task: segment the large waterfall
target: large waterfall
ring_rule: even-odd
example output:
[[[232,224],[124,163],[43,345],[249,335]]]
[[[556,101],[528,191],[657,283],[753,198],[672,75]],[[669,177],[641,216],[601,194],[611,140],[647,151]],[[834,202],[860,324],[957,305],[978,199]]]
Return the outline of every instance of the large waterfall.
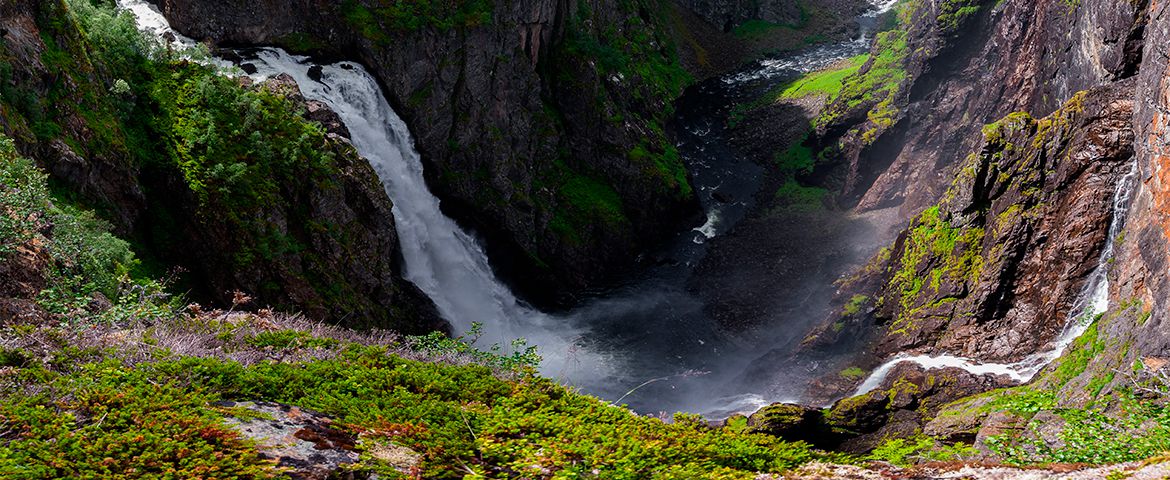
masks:
[[[394,204],[393,213],[405,263],[405,276],[433,300],[444,318],[460,332],[466,332],[475,322],[483,325],[480,347],[500,344],[507,348],[518,338],[537,346],[544,359],[540,368],[546,375],[583,381],[606,374],[606,362],[573,344],[578,335],[567,324],[524,305],[496,278],[478,241],[440,211],[439,200],[428,190],[423,175],[423,167],[406,124],[392,109],[376,81],[361,65],[345,62],[321,66],[320,76],[310,76],[309,70],[316,65],[306,57],[296,56],[275,48],[237,52],[257,69],[252,78],[260,80],[284,73],[295,79],[307,99],[323,102],[338,114],[350,132],[353,145],[372,165]],[[143,0],[120,0],[119,6],[130,11],[137,17],[140,27],[161,35],[171,33],[182,46],[196,43],[171,30],[167,21],[156,8]]]

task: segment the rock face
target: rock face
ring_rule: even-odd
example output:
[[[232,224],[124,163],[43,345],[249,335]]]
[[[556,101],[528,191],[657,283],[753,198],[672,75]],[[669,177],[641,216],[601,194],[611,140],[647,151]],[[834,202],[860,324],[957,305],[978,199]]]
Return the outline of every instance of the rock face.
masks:
[[[1072,8],[1062,0],[979,1],[948,2],[943,10],[918,7],[925,2],[910,2],[903,13],[902,26],[876,45],[874,53],[893,58],[896,73],[869,87],[875,90],[889,87],[893,95],[875,94],[862,99],[839,98],[820,127],[822,146],[836,152],[840,168],[835,174],[843,185],[843,198],[866,210],[898,206],[906,219],[935,202],[950,183],[952,168],[980,144],[978,136],[963,133],[969,125],[989,124],[1015,111],[1042,117],[1055,110],[1077,92],[1133,75],[1141,59],[1147,2],[1087,2]]]
[[[256,242],[260,239],[246,240],[254,233],[236,229],[190,207],[199,204],[193,197],[170,203],[174,210],[188,217],[182,224],[185,256],[173,257],[183,265],[198,265],[201,283],[212,294],[238,289],[260,295],[262,301],[300,309],[313,318],[340,321],[351,327],[378,327],[420,333],[449,328],[438,315],[431,301],[414,285],[402,279],[403,264],[389,199],[375,172],[340,133],[345,131],[335,114],[320,104],[307,105],[292,77],[279,76],[259,86],[283,96],[324,125],[333,127],[326,147],[334,153],[335,176],[322,181],[307,178],[302,184],[286,186],[285,201],[270,203],[262,216],[284,235],[301,240],[307,247],[306,251],[285,253],[247,269],[222,253],[236,251],[241,243]],[[330,225],[329,229],[313,228],[317,225]]]
[[[916,365],[902,364],[895,369],[880,387],[864,395],[843,399],[824,410],[790,404],[774,404],[761,409],[750,416],[747,423],[750,431],[773,435],[791,441],[805,441],[822,448],[853,453],[867,453],[888,439],[916,435],[947,404],[965,397],[1007,384],[1009,379],[989,375],[979,376],[954,368],[925,371]]]
[[[888,319],[889,333],[878,350],[883,354],[922,347],[991,361],[1014,361],[1040,349],[1063,329],[1071,310],[1106,244],[1116,183],[1129,166],[1133,154],[1131,84],[1127,82],[1106,90],[1094,90],[1074,97],[1062,110],[1040,121],[1025,115],[1014,115],[984,128],[984,146],[965,166],[939,206],[921,214],[895,244],[886,273],[889,277],[878,318]]]
[[[1008,378],[989,375],[977,376],[960,369],[950,368],[925,371],[913,364],[901,364],[892,371],[887,380],[881,387],[867,394],[837,401],[825,414],[825,423],[841,437],[840,450],[858,453],[870,451],[887,439],[911,436],[921,431],[924,425],[947,404],[968,396],[1008,384]]]
[[[401,277],[398,242],[388,199],[370,166],[349,145],[334,116],[319,105],[305,104],[293,84],[268,86],[285,91],[294,106],[306,107],[308,119],[321,122],[331,133],[318,148],[329,151],[337,158],[333,176],[279,186],[282,202],[269,202],[256,214],[283,236],[304,246],[250,262],[240,262],[237,253],[260,242],[255,232],[244,231],[217,212],[204,212],[178,168],[154,159],[142,159],[131,155],[127,133],[110,103],[117,100],[109,90],[114,81],[103,76],[109,66],[92,64],[75,23],[56,21],[69,16],[62,2],[6,2],[0,13],[3,99],[0,103],[0,124],[25,155],[37,160],[57,182],[114,221],[122,237],[139,239],[155,258],[172,261],[187,269],[192,283],[197,286],[194,301],[209,299],[231,305],[234,290],[258,296],[255,303],[302,311],[318,319],[345,323],[354,327],[375,326],[410,332],[426,332],[448,328],[423,293]],[[39,99],[54,99],[50,109]],[[145,149],[165,150],[160,144]]]
[[[688,222],[697,221],[698,206],[679,156],[663,130],[671,102],[689,79],[677,61],[667,29],[671,5],[656,0],[555,2],[549,0],[453,2],[434,11],[396,12],[376,1],[322,2],[303,0],[272,0],[248,3],[199,0],[165,0],[159,5],[176,29],[193,37],[225,44],[279,44],[297,50],[362,61],[381,82],[396,110],[408,122],[425,165],[428,184],[443,201],[444,211],[481,234],[498,269],[521,287],[519,292],[545,304],[598,282]]]
[[[684,0],[684,5],[713,25],[727,32],[749,20],[760,20],[776,24],[796,24],[801,22],[802,8],[797,1],[785,0],[747,1],[737,0]]]
[[[26,244],[17,247],[14,252],[0,259],[0,324],[17,323],[36,324],[37,320],[45,317],[45,313],[35,300],[37,296],[46,286],[45,275],[51,262],[50,256],[39,239],[34,239]]]

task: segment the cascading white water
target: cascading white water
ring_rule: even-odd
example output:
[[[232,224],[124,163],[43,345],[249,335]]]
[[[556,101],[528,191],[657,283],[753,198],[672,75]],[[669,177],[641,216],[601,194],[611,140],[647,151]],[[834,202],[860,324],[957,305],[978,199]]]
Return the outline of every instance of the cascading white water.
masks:
[[[495,276],[479,243],[452,220],[441,213],[438,200],[427,188],[423,175],[423,167],[406,124],[391,108],[375,79],[360,65],[344,62],[322,67],[319,79],[310,78],[309,70],[314,64],[306,57],[294,56],[280,49],[266,48],[257,51],[255,60],[249,60],[257,69],[252,77],[259,80],[286,73],[296,80],[306,98],[323,102],[338,114],[350,132],[352,142],[359,153],[372,164],[393,203],[393,212],[405,263],[405,276],[434,301],[442,316],[461,332],[466,332],[475,321],[484,325],[481,341],[488,345],[498,343],[507,348],[514,339],[523,338],[537,347],[544,360],[541,365],[542,372],[550,376],[577,379],[607,375],[607,360],[574,345],[578,334],[566,324],[524,305]],[[118,5],[136,15],[140,27],[160,36],[167,33],[175,35],[177,44],[190,46],[196,43],[171,30],[167,21],[154,7],[143,0],[121,0]]]
[[[874,19],[894,8],[900,0],[871,0],[869,10],[862,14],[861,18],[867,20],[862,25],[861,34],[852,41],[834,44],[826,44],[796,55],[767,58],[760,60],[757,68],[736,73],[722,78],[723,82],[730,85],[740,83],[752,82],[768,78],[789,76],[794,72],[806,73],[828,68],[835,64],[852,56],[866,53],[869,49]]]
[[[1124,227],[1138,169],[1137,161],[1133,161],[1128,172],[1119,179],[1112,201],[1113,216],[1108,232],[1107,243],[1099,258],[1098,265],[1090,276],[1072,309],[1062,333],[1044,350],[1035,353],[1018,362],[1009,364],[982,363],[977,360],[949,355],[899,355],[877,367],[852,395],[862,395],[879,387],[886,379],[890,371],[896,366],[903,363],[911,363],[919,365],[926,369],[956,367],[977,375],[987,374],[1006,375],[1016,382],[1028,382],[1047,365],[1061,356],[1066,348],[1086,331],[1095,317],[1106,312],[1109,306],[1109,290],[1108,271],[1114,255],[1114,242]]]

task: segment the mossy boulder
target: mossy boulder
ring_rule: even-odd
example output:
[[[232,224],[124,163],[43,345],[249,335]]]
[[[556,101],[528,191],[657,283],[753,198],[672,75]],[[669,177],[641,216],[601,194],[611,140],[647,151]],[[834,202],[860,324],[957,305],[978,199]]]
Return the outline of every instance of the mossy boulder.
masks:
[[[792,441],[805,441],[815,445],[823,445],[828,443],[831,432],[824,426],[823,415],[821,411],[800,405],[783,403],[775,403],[757,411],[747,418],[747,424],[749,431],[757,433],[764,433]]]

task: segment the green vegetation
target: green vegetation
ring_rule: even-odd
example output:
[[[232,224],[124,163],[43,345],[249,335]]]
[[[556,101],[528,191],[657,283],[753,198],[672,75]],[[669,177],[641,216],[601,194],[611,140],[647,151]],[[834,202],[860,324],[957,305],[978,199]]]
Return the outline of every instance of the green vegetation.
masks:
[[[168,312],[172,306],[160,283],[137,274],[139,263],[129,244],[113,235],[109,224],[97,218],[94,213],[69,204],[63,199],[54,199],[49,192],[46,175],[30,161],[17,155],[11,139],[0,135],[0,201],[5,207],[0,213],[0,261],[23,247],[34,251],[41,247],[48,253],[49,263],[40,274],[46,287],[39,295],[38,302],[47,312],[66,322],[80,321],[113,322],[130,316]],[[89,307],[98,295],[111,301],[109,306],[98,311]]]
[[[826,109],[814,122],[820,126],[836,122],[844,112],[865,105],[871,105],[867,114],[869,122],[862,132],[862,140],[866,145],[875,141],[878,131],[891,127],[898,112],[894,102],[907,76],[905,64],[910,52],[907,43],[907,32],[901,28],[879,33],[875,39],[874,51],[880,52],[875,56],[871,56],[856,74],[842,80],[835,106]]]
[[[984,238],[984,228],[976,226],[953,227],[936,205],[922,212],[914,221],[905,242],[900,264],[890,282],[891,290],[899,293],[900,309],[898,317],[890,326],[891,333],[903,332],[913,328],[911,320],[919,309],[933,307],[955,300],[954,298],[938,298],[922,304],[921,292],[926,286],[936,295],[944,283],[974,283],[978,278],[983,266],[982,246]],[[929,269],[928,276],[924,278],[919,272],[924,267]]]
[[[868,60],[868,55],[860,55],[851,58],[832,68],[809,73],[799,79],[781,86],[775,98],[780,99],[795,99],[813,95],[825,95],[830,102],[840,93],[844,86],[844,80],[855,75]]]
[[[956,443],[952,445],[943,444],[930,437],[921,434],[913,437],[888,439],[875,449],[870,455],[869,459],[884,461],[900,466],[908,466],[919,461],[948,461],[969,459],[977,456],[980,452],[971,445],[963,443]]]
[[[8,478],[91,478],[122,474],[141,476],[284,478],[271,464],[259,460],[255,447],[225,425],[223,417],[237,414],[214,405],[222,399],[275,401],[332,415],[343,429],[361,435],[362,461],[352,469],[378,472],[390,478],[405,478],[368,453],[388,441],[421,454],[423,478],[515,478],[523,474],[550,477],[753,479],[760,472],[779,472],[824,456],[803,445],[740,429],[713,428],[694,415],[676,415],[673,423],[638,415],[598,399],[578,393],[532,374],[535,358],[492,359],[457,340],[362,335],[340,329],[316,327],[293,318],[210,312],[203,314],[137,318],[118,327],[86,326],[90,333],[81,335],[49,326],[8,325],[1,332],[41,349],[35,338],[53,338],[49,357],[16,348],[3,350],[4,371],[0,376],[0,414],[8,431],[22,432],[0,443],[0,474]],[[233,357],[254,359],[242,363],[221,357],[226,351],[211,346],[230,347]],[[111,343],[99,343],[115,333],[119,337]],[[318,344],[304,357],[310,339]],[[205,353],[185,356],[174,349]]]
[[[861,310],[870,299],[867,295],[855,294],[843,308],[843,313],[848,316],[856,315],[861,312]]]
[[[340,234],[334,226],[307,222],[308,211],[288,207],[311,193],[335,188],[337,156],[350,153],[347,147],[327,139],[321,127],[302,118],[299,109],[281,93],[264,86],[248,87],[195,60],[206,57],[206,51],[173,52],[138,30],[131,14],[114,10],[112,2],[93,0],[43,1],[40,25],[46,50],[40,57],[53,81],[43,98],[24,94],[37,89],[36,78],[14,77],[10,67],[0,69],[5,90],[21,94],[0,99],[0,105],[20,145],[59,140],[93,164],[125,169],[128,175],[138,175],[150,206],[140,224],[150,226],[133,237],[144,253],[191,250],[176,236],[189,226],[211,229],[238,241],[213,269],[270,270],[293,255],[303,262],[298,267],[309,271],[322,263],[306,250],[308,230]],[[335,308],[346,308],[354,296],[342,284],[308,274],[304,280]],[[114,209],[100,204],[102,197],[73,194],[61,209],[75,203],[103,213]],[[253,293],[269,296],[279,287],[272,282],[262,282]],[[0,67],[13,53],[0,44]],[[285,225],[275,219],[274,211],[284,211]],[[98,220],[75,214],[76,218],[92,224]],[[54,302],[70,300],[55,292]],[[45,126],[70,125],[67,129]]]
[[[1027,420],[1039,412],[1050,412],[1063,421],[1063,427],[1057,435],[1059,443],[1053,444],[1044,440],[1037,430],[1043,425],[1038,421],[1027,421],[1025,431],[1015,436],[1003,435],[987,439],[987,445],[1007,463],[1017,465],[1055,463],[1074,463],[1101,464],[1137,461],[1157,456],[1170,449],[1170,409],[1158,403],[1141,400],[1128,391],[1119,392],[1113,399],[1115,406],[1108,413],[1100,407],[1078,408],[1062,408],[1057,406],[1053,393],[1049,391],[1030,391],[1022,387],[1023,393],[1013,393],[1003,402],[993,403],[992,409],[1009,411]]]
[[[839,372],[839,375],[844,378],[850,380],[859,380],[865,377],[867,372],[859,367],[849,367]]]
[[[957,32],[967,18],[979,12],[980,8],[978,4],[978,0],[944,0],[938,4],[937,26],[942,34],[952,34]]]
[[[550,224],[551,228],[567,241],[578,243],[583,241],[582,233],[595,226],[611,229],[621,229],[631,225],[625,214],[623,203],[617,192],[608,184],[594,178],[576,173],[562,165],[563,177],[557,191],[561,201]]]
[[[345,0],[341,6],[341,12],[347,23],[369,40],[381,44],[389,43],[397,32],[407,32],[430,28],[442,31],[461,28],[470,28],[492,22],[493,4],[490,0],[458,0],[454,1],[426,0],[401,1],[395,0]]]
[[[0,238],[11,239],[0,245],[0,260],[11,254],[20,246],[37,236],[38,231],[44,226],[38,217],[45,211],[49,196],[45,175],[37,168],[33,162],[18,155],[11,139],[0,137],[0,205],[4,206],[4,214],[0,216]]]
[[[793,23],[778,24],[758,19],[751,19],[744,22],[734,28],[732,32],[736,37],[747,40],[756,39],[768,36],[772,32],[779,29],[797,31],[803,29],[808,25],[814,14],[813,10],[803,1],[799,0],[796,3],[800,11],[798,19]],[[823,16],[826,12],[817,12],[815,13]]]
[[[806,145],[803,139],[776,155],[775,161],[781,177],[784,182],[774,195],[774,200],[779,207],[788,211],[798,211],[817,210],[823,208],[825,199],[830,194],[827,188],[803,186],[799,181],[798,177],[812,172],[816,164],[812,149]]]

